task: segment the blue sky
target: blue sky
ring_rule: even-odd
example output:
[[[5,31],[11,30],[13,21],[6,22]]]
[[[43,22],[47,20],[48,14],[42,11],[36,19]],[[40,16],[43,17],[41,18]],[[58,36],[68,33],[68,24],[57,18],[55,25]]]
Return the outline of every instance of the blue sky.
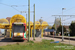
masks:
[[[36,13],[35,11],[36,21],[37,21],[42,17],[44,18],[41,18],[45,21],[46,21],[50,24],[48,25],[53,25],[55,19],[56,18],[51,15],[62,15],[62,8],[66,8],[66,10],[63,10],[63,14],[66,15],[74,15],[75,13],[75,0],[30,0],[30,10],[33,11],[33,5],[35,2],[35,9]],[[4,5],[0,4],[0,19],[1,18],[11,17],[16,14],[20,14],[21,13],[17,11],[11,7],[10,6],[13,5],[18,5],[18,7],[14,7],[16,6],[13,7],[20,11],[28,11],[28,6],[25,6],[23,7],[19,5],[28,5],[28,0],[0,0],[0,3],[6,4],[9,5],[9,6]],[[72,19],[65,20],[64,23],[70,23],[72,20],[75,20],[75,18],[71,17],[63,17],[63,19],[71,18]],[[30,16],[32,18],[30,19],[33,23],[33,14],[32,12]],[[23,14],[22,12],[22,15],[26,17],[24,12]],[[58,18],[58,17],[57,16],[57,18]],[[67,25],[68,24],[66,24],[66,25]]]

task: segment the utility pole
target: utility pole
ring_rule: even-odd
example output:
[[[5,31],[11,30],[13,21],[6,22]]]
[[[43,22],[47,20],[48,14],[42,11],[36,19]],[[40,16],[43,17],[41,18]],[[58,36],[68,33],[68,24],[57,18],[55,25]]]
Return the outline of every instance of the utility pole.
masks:
[[[62,18],[62,41],[64,41],[64,35],[63,24],[63,16]],[[62,16],[63,14],[63,10],[65,10],[65,8],[62,8]]]
[[[26,34],[27,32],[27,13],[26,15]]]
[[[40,23],[42,27],[42,20],[43,21],[41,16]],[[41,29],[41,36],[40,36],[42,39],[42,28]]]
[[[64,41],[64,37],[63,28],[63,16],[62,18],[62,41]],[[63,14],[63,7],[62,9],[62,16]]]
[[[28,0],[28,32],[29,36],[28,37],[28,41],[30,41],[30,0]]]
[[[35,40],[35,3],[34,6],[34,35],[33,40]]]
[[[56,35],[56,16],[55,18],[55,37]]]

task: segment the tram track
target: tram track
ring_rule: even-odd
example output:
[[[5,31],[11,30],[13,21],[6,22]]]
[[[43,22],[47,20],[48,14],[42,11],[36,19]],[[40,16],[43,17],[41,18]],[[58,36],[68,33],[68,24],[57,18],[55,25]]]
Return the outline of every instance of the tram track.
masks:
[[[56,36],[51,36],[53,35],[49,36],[43,36],[46,37],[55,38],[62,39],[62,37]],[[75,38],[65,37],[64,38],[64,39],[68,40],[72,40],[75,41]]]

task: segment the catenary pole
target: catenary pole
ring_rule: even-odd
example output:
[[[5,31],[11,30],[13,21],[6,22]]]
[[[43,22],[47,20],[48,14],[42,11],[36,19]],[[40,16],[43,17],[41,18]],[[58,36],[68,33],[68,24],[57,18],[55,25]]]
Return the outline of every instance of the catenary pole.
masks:
[[[28,41],[30,41],[30,0],[28,0],[28,32],[29,36],[28,37]]]
[[[55,37],[56,35],[56,16],[55,18]]]
[[[26,35],[27,33],[27,13],[26,15]]]
[[[34,35],[33,40],[35,40],[35,3],[34,6]]]

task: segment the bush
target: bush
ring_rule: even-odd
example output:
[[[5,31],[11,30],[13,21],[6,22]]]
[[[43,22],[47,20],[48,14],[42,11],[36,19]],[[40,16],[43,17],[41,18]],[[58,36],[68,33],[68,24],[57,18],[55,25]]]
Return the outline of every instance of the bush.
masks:
[[[55,30],[55,28],[54,27],[50,28]]]
[[[75,36],[75,23],[71,23],[70,27],[69,25],[70,31],[70,36]]]
[[[57,33],[61,32],[61,36],[62,34],[62,26],[60,25],[57,29]],[[66,29],[63,25],[63,31],[66,32]]]

